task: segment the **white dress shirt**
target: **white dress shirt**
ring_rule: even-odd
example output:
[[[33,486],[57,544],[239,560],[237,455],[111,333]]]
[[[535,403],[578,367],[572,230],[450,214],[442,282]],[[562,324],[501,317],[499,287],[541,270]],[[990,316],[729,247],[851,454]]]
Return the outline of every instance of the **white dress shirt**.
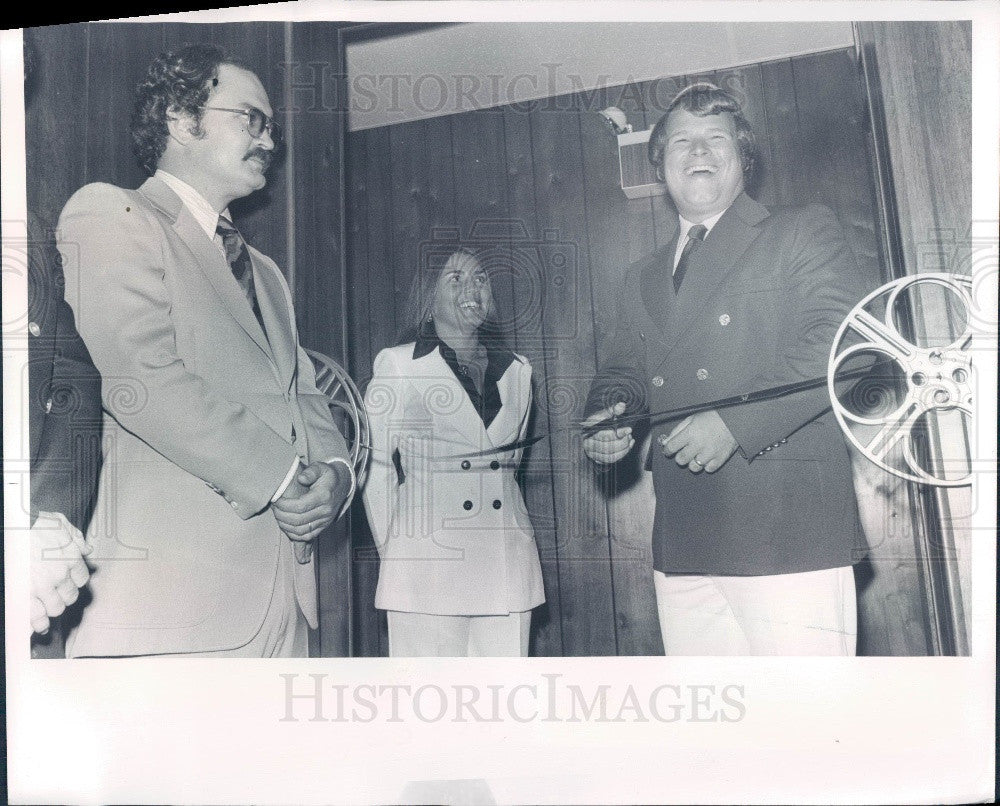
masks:
[[[675,271],[680,259],[681,254],[688,239],[688,232],[695,224],[679,215],[679,234],[673,262],[673,270]],[[707,231],[705,237],[706,239],[715,225],[726,211],[723,211],[699,223],[705,226]]]

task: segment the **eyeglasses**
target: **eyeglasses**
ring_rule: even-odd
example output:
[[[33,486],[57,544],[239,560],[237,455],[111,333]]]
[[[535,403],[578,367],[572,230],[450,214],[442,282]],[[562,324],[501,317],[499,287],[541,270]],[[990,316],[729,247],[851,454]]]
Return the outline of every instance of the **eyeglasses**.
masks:
[[[277,144],[281,139],[282,135],[280,124],[256,107],[250,107],[245,109],[210,106],[206,106],[202,109],[229,112],[244,115],[247,119],[247,131],[253,138],[260,138],[266,130],[271,139]]]

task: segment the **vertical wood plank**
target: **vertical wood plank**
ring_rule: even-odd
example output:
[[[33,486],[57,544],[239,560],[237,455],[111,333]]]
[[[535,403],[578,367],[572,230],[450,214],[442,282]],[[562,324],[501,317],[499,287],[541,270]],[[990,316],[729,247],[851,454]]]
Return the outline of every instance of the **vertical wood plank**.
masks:
[[[595,111],[612,104],[622,109],[632,123],[640,126],[645,116],[637,89],[615,88],[603,91],[581,108],[579,117],[583,170],[587,244],[592,294],[588,312],[594,332],[594,362],[597,367],[612,333],[618,324],[615,301],[630,262],[655,249],[651,211],[648,200],[628,200],[620,187],[617,138]],[[634,655],[662,654],[662,647],[657,626],[652,574],[651,536],[653,501],[651,480],[641,467],[639,449],[616,465],[612,473],[604,474],[609,544],[617,654]],[[581,453],[580,461],[586,469],[595,470]]]
[[[529,360],[533,369],[535,404],[528,436],[553,428],[553,423],[547,403],[551,390],[551,351],[547,351],[542,321],[544,275],[531,247],[538,234],[534,176],[532,128],[529,113],[515,105],[502,108],[507,180],[507,195],[512,225],[511,258],[518,266],[517,312],[518,316],[517,347]],[[560,656],[565,654],[562,625],[558,543],[555,511],[554,474],[550,440],[541,440],[523,453],[521,473],[525,487],[525,502],[534,531],[542,568],[545,603],[533,611],[530,654],[537,656]]]
[[[25,117],[25,162],[28,207],[54,228],[64,204],[73,193],[85,183],[86,161],[80,158],[81,143],[86,143],[92,136],[88,124],[88,69],[90,25],[60,25],[25,30],[25,37],[33,43],[37,62],[29,88],[31,95],[26,104]]]
[[[371,333],[374,316],[370,304],[373,267],[369,261],[368,226],[369,208],[374,202],[369,193],[369,175],[384,172],[386,167],[368,159],[368,132],[349,133],[346,145],[346,198],[347,266],[352,281],[348,285],[349,329],[348,342],[350,372],[363,389],[370,377],[373,359]],[[380,655],[379,624],[374,598],[378,575],[378,556],[361,501],[358,497],[350,512],[351,542],[352,605],[353,654],[367,657]]]
[[[92,136],[87,137],[85,182],[103,181],[129,188],[138,187],[148,176],[134,156],[129,126],[135,95],[135,87],[145,74],[149,64],[162,50],[163,30],[160,24],[95,24],[90,26],[88,108],[88,129]],[[95,70],[94,64],[101,64],[103,69]],[[115,58],[108,58],[108,54],[115,54]]]
[[[592,302],[581,147],[579,98],[571,95],[553,99],[531,113],[537,222],[540,233],[538,249],[544,266],[543,327],[547,350],[551,351],[546,401],[551,426],[566,427],[581,416],[587,387],[596,370],[591,311]],[[561,615],[566,655],[612,655],[616,648],[613,596],[608,533],[603,501],[592,468],[584,461],[578,435],[566,430],[551,439],[559,565]]]

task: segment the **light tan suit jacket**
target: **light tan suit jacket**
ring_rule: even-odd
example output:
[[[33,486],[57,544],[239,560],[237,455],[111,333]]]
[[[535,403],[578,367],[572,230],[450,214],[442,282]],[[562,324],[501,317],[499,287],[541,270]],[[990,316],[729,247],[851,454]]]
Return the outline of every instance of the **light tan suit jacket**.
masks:
[[[69,655],[138,655],[232,649],[248,642],[261,627],[275,584],[279,553],[293,550],[267,505],[297,456],[308,462],[349,455],[322,395],[316,388],[312,364],[298,343],[290,293],[274,261],[250,247],[256,290],[267,333],[261,329],[223,255],[170,188],[153,177],[135,192],[100,183],[84,187],[69,200],[59,221],[59,246],[65,266],[67,300],[101,375],[105,415],[105,460],[97,508],[88,536],[93,552],[92,598],[66,647]],[[314,564],[293,564],[296,598],[310,626],[317,624]]]

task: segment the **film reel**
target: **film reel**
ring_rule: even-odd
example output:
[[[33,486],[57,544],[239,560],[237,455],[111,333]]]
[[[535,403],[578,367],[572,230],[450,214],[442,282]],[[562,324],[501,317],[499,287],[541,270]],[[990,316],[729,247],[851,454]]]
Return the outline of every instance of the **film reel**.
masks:
[[[942,273],[924,273],[894,280],[868,295],[853,308],[838,329],[828,361],[827,384],[834,413],[848,440],[868,459],[897,477],[934,486],[955,487],[971,484],[969,445],[973,403],[971,344],[974,312],[971,277]],[[837,374],[866,357],[880,359],[874,371],[845,394],[835,383]],[[921,307],[934,307],[949,333],[945,335],[919,333],[915,322]]]
[[[357,480],[357,489],[361,490],[367,473],[369,456],[371,449],[369,422],[361,393],[347,372],[336,362],[324,354],[308,349],[306,351],[312,361],[316,371],[316,386],[328,399],[328,404],[336,422],[347,443]]]

